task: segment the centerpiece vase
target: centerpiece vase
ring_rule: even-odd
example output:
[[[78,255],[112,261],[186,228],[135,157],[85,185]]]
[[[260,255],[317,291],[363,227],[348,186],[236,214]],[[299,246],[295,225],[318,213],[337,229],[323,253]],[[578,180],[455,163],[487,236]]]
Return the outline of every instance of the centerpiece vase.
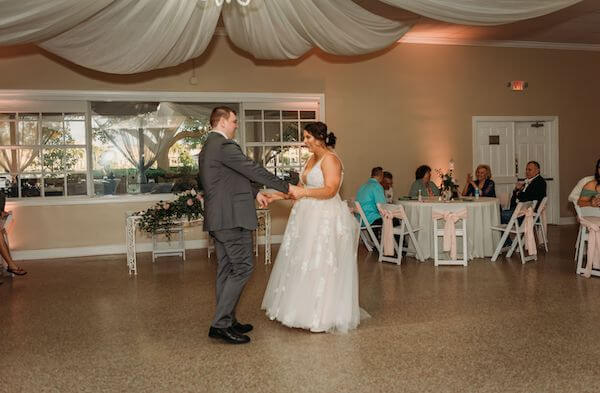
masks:
[[[445,202],[449,202],[452,198],[453,194],[451,189],[447,188],[442,191],[442,200]]]

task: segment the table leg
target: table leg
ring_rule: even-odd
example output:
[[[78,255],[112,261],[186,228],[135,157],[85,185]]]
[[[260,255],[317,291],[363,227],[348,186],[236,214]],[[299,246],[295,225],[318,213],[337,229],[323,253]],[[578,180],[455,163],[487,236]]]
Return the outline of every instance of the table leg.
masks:
[[[129,217],[131,218],[127,218],[126,227],[126,240],[127,262],[129,274],[133,274],[137,275],[136,247],[136,219]]]

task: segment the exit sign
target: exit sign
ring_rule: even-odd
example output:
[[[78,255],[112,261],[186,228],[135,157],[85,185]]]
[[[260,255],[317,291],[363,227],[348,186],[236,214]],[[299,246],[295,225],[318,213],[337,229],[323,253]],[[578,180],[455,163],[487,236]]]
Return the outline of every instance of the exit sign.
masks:
[[[508,83],[508,87],[509,87],[514,91],[522,91],[528,86],[527,82],[520,80],[516,80]]]

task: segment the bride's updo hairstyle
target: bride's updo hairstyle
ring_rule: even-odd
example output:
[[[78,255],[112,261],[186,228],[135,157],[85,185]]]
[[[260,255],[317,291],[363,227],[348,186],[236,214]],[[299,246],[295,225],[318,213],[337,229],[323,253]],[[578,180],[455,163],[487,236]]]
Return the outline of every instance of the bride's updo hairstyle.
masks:
[[[305,126],[304,129],[306,131],[316,139],[324,142],[325,146],[333,148],[335,147],[337,138],[333,132],[328,132],[326,123],[320,122],[313,122],[315,123],[310,123]]]

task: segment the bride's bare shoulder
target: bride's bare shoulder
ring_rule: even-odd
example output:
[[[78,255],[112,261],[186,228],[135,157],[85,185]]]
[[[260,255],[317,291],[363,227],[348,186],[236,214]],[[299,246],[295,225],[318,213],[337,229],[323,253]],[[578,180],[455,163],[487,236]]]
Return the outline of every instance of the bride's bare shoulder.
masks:
[[[341,170],[343,166],[341,161],[339,157],[336,153],[332,152],[327,152],[329,153],[326,153],[323,160],[323,164],[329,167],[339,169]]]

